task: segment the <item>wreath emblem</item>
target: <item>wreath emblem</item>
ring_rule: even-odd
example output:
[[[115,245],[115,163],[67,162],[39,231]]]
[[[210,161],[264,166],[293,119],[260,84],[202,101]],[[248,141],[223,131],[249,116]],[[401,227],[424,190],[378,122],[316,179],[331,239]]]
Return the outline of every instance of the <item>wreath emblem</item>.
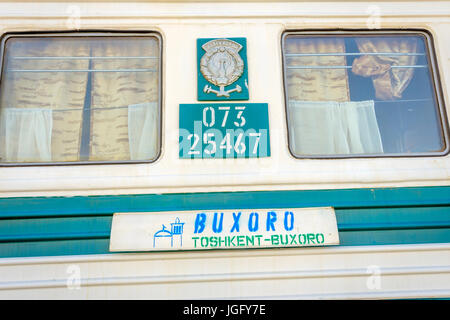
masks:
[[[227,39],[214,39],[201,46],[206,51],[200,61],[200,71],[207,81],[219,87],[219,90],[212,89],[211,86],[206,85],[203,90],[206,93],[215,93],[218,97],[223,96],[229,97],[231,92],[241,92],[242,89],[238,84],[234,89],[228,90],[223,89],[233,83],[243,74],[244,68],[244,63],[238,52],[242,49],[242,45],[234,41]]]

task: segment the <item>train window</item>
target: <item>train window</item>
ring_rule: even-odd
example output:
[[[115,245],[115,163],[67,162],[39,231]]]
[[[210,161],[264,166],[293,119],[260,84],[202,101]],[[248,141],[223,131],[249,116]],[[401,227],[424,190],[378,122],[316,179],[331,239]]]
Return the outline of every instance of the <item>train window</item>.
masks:
[[[357,34],[347,32],[313,33],[288,32],[283,37],[283,55],[289,143],[291,153],[297,158],[396,156],[425,155],[441,155],[447,153],[445,139],[447,135],[444,110],[438,80],[436,74],[431,40],[428,34],[420,32],[393,33],[389,32],[362,32]]]
[[[2,67],[0,97],[0,164],[30,164],[128,162],[154,161],[158,156],[160,148],[160,38],[154,34],[95,33],[69,34],[7,35],[2,40]]]

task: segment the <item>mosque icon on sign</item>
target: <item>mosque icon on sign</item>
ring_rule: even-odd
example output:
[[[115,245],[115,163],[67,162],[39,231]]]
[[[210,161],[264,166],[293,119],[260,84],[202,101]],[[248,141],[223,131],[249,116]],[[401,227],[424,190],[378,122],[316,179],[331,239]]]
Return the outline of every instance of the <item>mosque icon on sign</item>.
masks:
[[[163,223],[162,228],[156,232],[153,237],[153,248],[160,247],[168,247],[169,245],[173,248],[175,243],[175,247],[182,247],[182,240],[183,228],[185,223],[179,221],[181,220],[177,217],[173,223],[170,223],[171,227],[169,231]]]

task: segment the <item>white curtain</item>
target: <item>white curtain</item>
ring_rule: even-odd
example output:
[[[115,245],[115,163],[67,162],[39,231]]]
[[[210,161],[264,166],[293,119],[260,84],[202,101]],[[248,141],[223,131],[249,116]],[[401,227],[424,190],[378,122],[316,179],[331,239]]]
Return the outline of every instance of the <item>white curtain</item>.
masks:
[[[1,152],[2,162],[32,162],[51,161],[51,137],[53,124],[52,113],[52,109],[30,108],[3,108],[1,119],[2,119],[0,137],[1,135]]]
[[[290,114],[290,136],[294,150],[297,155],[326,155],[349,154],[360,154],[383,153],[382,142],[376,118],[373,101],[345,102],[323,101],[291,101],[289,102]]]
[[[157,149],[156,147],[158,134],[157,129],[157,105],[156,101],[151,103],[145,103],[129,105],[128,110],[128,132],[129,142],[130,160],[146,160],[154,158],[156,155]]]

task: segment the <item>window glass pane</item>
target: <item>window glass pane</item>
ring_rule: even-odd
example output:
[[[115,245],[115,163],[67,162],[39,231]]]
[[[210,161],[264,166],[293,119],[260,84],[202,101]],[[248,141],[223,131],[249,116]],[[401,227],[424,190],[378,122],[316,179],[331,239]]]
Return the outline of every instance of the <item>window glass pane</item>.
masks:
[[[284,61],[290,148],[295,156],[386,155],[419,154],[445,151],[443,130],[431,75],[431,67],[424,36],[415,34],[393,35],[322,35],[318,36],[295,34],[289,34],[284,39]]]
[[[156,158],[159,150],[159,40],[154,36],[120,36],[108,37],[98,36],[56,37],[11,37],[6,40],[5,46],[0,94],[0,150],[1,162],[6,163],[86,161],[110,161],[151,160]]]

